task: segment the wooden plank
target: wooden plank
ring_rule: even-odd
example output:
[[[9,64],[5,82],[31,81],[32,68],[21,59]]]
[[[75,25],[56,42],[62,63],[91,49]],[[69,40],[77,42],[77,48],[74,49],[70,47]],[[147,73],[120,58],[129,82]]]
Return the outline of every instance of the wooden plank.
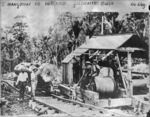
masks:
[[[132,71],[132,74],[136,74],[145,75],[143,74],[149,75],[149,73],[139,72]],[[125,73],[129,71],[123,70],[122,71],[122,72],[126,72]]]
[[[84,99],[85,100],[92,101],[100,99],[99,98],[99,94],[96,92],[88,90],[84,90],[82,89],[81,91],[80,87],[77,87],[76,90],[77,96],[79,96],[79,97]]]
[[[110,52],[105,55],[105,56],[101,58],[102,60],[102,61],[106,59],[108,56],[114,52],[114,50],[111,50]]]
[[[129,52],[127,53],[128,59],[128,72],[129,86],[129,97],[132,97],[133,93],[132,79],[132,75],[131,71],[132,73],[131,69],[132,63],[131,52]]]
[[[80,99],[84,98],[82,99],[90,101],[97,100],[99,99],[99,94],[96,92],[91,91],[87,90],[81,90],[80,87],[77,87],[76,89],[77,97],[82,98]],[[71,88],[67,86],[60,84],[58,87],[62,95],[63,94],[67,96],[70,96],[71,90]]]
[[[59,89],[61,94],[68,96],[70,96],[70,93],[71,91],[69,87],[62,84],[61,83],[58,87]]]
[[[132,100],[131,98],[117,98],[115,99],[104,99],[98,100],[95,102],[96,106],[103,107],[112,107],[125,106],[130,106],[132,103],[131,104]]]
[[[96,92],[85,90],[84,89],[84,93],[83,96],[84,94],[83,99],[84,99],[86,103],[94,105],[100,107],[115,107],[120,106],[131,105],[131,98],[124,98],[110,99],[99,99],[99,94]],[[81,97],[82,93],[81,95],[81,91],[78,86],[77,91],[78,95],[80,95]]]
[[[99,51],[98,50],[92,54],[90,53],[89,55],[89,59],[93,58],[94,56],[99,55]],[[90,52],[90,50],[88,51]]]
[[[121,48],[117,49],[118,51],[125,52],[133,52],[137,50],[138,51],[147,51],[141,48],[137,48],[129,47],[119,47]]]

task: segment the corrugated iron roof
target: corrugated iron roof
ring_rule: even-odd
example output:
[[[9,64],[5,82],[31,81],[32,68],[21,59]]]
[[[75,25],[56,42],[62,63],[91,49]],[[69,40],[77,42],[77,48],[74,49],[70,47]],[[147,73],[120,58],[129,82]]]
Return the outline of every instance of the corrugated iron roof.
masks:
[[[79,56],[85,52],[90,49],[99,49],[103,50],[101,49],[110,50],[115,50],[120,47],[129,47],[134,48],[134,47],[146,50],[148,50],[148,46],[139,36],[131,34],[121,34],[119,35],[107,35],[95,37],[93,37],[90,39],[85,43],[75,50],[70,54],[61,62],[66,63],[67,63],[75,56]]]
[[[100,36],[93,38],[90,39],[84,44],[79,48],[84,49],[111,49],[109,50],[115,49],[122,45],[124,43],[129,39],[130,39],[130,37],[134,34],[124,34],[122,35],[114,35]]]

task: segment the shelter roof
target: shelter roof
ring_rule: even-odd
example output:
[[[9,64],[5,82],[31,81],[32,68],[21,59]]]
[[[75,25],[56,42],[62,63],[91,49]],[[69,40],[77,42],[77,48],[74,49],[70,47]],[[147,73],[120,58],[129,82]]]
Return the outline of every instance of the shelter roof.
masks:
[[[148,50],[148,46],[139,36],[131,34],[122,34],[118,35],[106,35],[102,36],[94,37],[90,39],[80,47],[78,48],[83,49],[101,49],[114,50],[120,47],[130,47],[141,48],[147,50]]]
[[[126,48],[136,48],[137,52],[136,50],[134,54],[132,55],[135,57],[142,57],[141,55],[145,55],[143,57],[148,57],[148,44],[144,42],[145,41],[141,39],[138,35],[130,34],[120,34],[116,35],[108,35],[93,37],[86,42],[75,50],[70,54],[61,62],[66,63],[67,63],[75,56],[79,56],[87,51],[91,49],[104,50],[120,50],[118,49],[123,47]],[[126,56],[126,53],[122,53],[123,56]],[[142,50],[142,54],[141,52]]]
[[[71,53],[68,55],[67,56],[62,62],[63,63],[67,63],[75,56],[79,56],[87,51],[89,49],[82,49],[78,48],[76,49]]]

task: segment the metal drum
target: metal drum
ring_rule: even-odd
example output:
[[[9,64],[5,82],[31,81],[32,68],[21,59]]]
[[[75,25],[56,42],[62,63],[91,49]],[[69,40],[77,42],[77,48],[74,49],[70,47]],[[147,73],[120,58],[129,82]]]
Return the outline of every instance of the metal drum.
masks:
[[[97,92],[100,94],[100,97],[113,97],[113,95],[117,89],[117,87],[116,83],[114,79],[108,76],[102,77],[99,76],[95,77],[96,91]]]

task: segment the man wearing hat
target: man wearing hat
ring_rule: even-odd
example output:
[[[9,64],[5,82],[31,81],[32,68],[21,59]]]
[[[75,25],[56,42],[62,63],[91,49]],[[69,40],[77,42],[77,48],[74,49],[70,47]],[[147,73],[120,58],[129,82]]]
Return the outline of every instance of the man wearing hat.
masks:
[[[84,69],[84,73],[82,77],[79,82],[81,82],[81,87],[82,89],[86,89],[86,85],[89,83],[89,79],[91,72],[91,62],[90,61],[86,61],[85,64],[85,65],[83,69]]]
[[[36,74],[38,70],[37,67],[34,66],[32,69],[31,77],[31,81],[32,93],[33,98],[35,96],[35,92],[37,83],[37,79]]]
[[[90,79],[90,83],[88,84],[92,83],[92,82],[96,76],[98,76],[100,71],[100,67],[97,63],[97,61],[98,60],[94,59],[92,64],[91,71],[90,77],[91,76],[93,77]]]
[[[100,66],[98,64],[96,59],[94,59],[92,65],[92,69],[91,76],[95,77],[99,75],[100,70]]]
[[[25,88],[27,83],[28,75],[25,71],[25,69],[21,69],[21,71],[19,75],[18,74],[18,78],[16,84],[17,86],[19,84],[20,88],[20,92],[19,90],[20,96],[20,100],[23,100],[24,98]]]

